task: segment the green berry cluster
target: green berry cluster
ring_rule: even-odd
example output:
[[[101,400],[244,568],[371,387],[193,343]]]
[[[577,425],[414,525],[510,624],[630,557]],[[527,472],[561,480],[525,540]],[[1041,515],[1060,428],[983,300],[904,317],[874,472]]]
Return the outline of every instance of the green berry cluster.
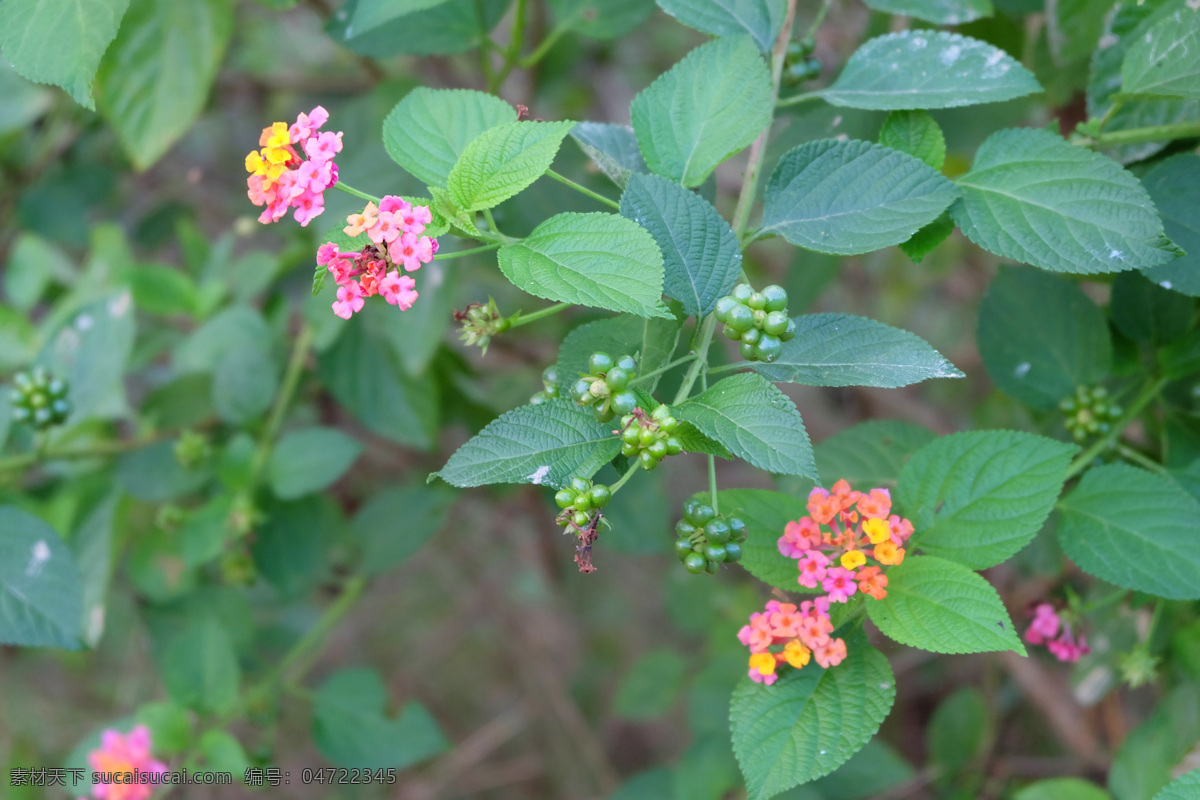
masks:
[[[557,384],[557,373],[556,366],[552,365],[544,370],[542,374],[542,381],[544,386],[544,390],[535,393],[530,400],[531,404],[539,404],[547,401],[551,399],[559,397],[559,392]]]
[[[807,37],[799,42],[789,42],[785,58],[785,68],[781,77],[784,84],[790,86],[796,86],[807,81],[819,78],[822,71],[822,66],[819,60],[812,57],[816,47],[816,41],[811,37]]]
[[[591,407],[596,420],[603,423],[612,420],[615,416],[631,414],[637,407],[637,397],[628,387],[635,376],[636,361],[630,356],[623,356],[615,361],[605,352],[596,352],[589,357],[589,373],[582,375],[572,388],[572,395],[578,404]]]
[[[20,372],[13,377],[14,388],[11,393],[12,413],[13,421],[30,423],[35,429],[42,430],[64,423],[73,408],[67,396],[69,389],[68,383],[64,380],[56,378],[43,368],[39,367],[29,372]]]
[[[682,444],[675,434],[678,424],[666,405],[660,405],[650,414],[639,408],[621,418],[622,428],[619,433],[622,440],[622,454],[635,459],[644,470],[653,470],[663,457],[682,453]]]
[[[787,315],[788,296],[783,287],[776,285],[767,286],[761,291],[756,291],[748,284],[738,284],[731,294],[718,300],[715,311],[716,318],[725,325],[723,331],[727,338],[740,342],[740,353],[745,360],[772,362],[778,358],[782,350],[782,343],[789,341],[794,337],[796,330],[795,322]]]
[[[579,477],[572,477],[569,486],[558,491],[555,496],[555,501],[561,512],[555,520],[559,527],[572,527],[576,529],[586,529],[592,526],[594,518],[599,515],[599,509],[608,503],[612,495],[608,486],[601,484],[594,484],[590,481]]]
[[[712,506],[694,498],[684,504],[683,517],[676,525],[677,539],[675,543],[676,552],[687,571],[693,574],[715,574],[722,563],[734,563],[742,558],[742,543],[747,537],[746,524],[738,517],[725,517],[717,512]]]
[[[1074,395],[1068,396],[1060,402],[1059,407],[1065,416],[1065,425],[1076,441],[1082,441],[1092,435],[1107,434],[1111,429],[1111,425],[1124,413],[1121,407],[1109,402],[1107,390],[1101,386],[1094,387],[1079,387]]]

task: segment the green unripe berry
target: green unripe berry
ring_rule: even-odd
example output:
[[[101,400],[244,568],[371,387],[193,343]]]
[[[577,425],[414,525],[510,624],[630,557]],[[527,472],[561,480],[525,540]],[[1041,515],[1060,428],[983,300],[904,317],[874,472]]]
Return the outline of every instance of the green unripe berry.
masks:
[[[585,527],[589,524],[591,519],[590,514],[584,511],[575,512],[572,520],[577,527]]]
[[[643,447],[648,447],[658,440],[657,432],[648,429],[640,430],[639,437],[639,444]]]
[[[784,332],[778,335],[782,342],[787,342],[792,340],[795,336],[797,332],[797,326],[795,320],[789,319],[787,326]]]
[[[589,498],[592,506],[596,508],[600,508],[604,506],[611,500],[612,494],[608,486],[600,484],[595,484],[589,491]]]
[[[606,373],[605,382],[610,390],[614,392],[619,392],[626,389],[631,379],[630,374],[625,370],[615,366]]]
[[[53,415],[49,408],[36,408],[33,413],[33,422],[36,427],[42,427],[50,425]]]
[[[570,524],[570,520],[564,517],[557,517],[555,521],[557,526],[566,528]]]
[[[577,494],[573,505],[576,512],[588,512],[591,508],[590,491]]]
[[[613,359],[607,353],[601,352],[597,352],[590,355],[588,363],[590,374],[598,376],[602,375],[614,366]]]
[[[723,545],[710,543],[705,547],[704,552],[705,557],[710,561],[721,563],[725,561],[726,557],[726,549]]]
[[[536,405],[544,403],[551,399],[547,392],[543,391],[538,391],[530,399],[530,404]]]
[[[592,407],[593,415],[597,422],[606,423],[612,420],[615,416],[611,403],[605,403],[602,405],[595,405]]]
[[[735,563],[741,560],[743,553],[741,545],[736,542],[730,542],[725,545],[725,563]]]
[[[652,455],[648,450],[642,450],[638,457],[640,466],[645,470],[648,471],[652,470],[657,467],[659,460]]]
[[[641,428],[634,426],[629,426],[622,431],[621,438],[624,443],[636,446],[640,443]]]
[[[750,361],[753,360],[757,360],[757,346],[753,344],[744,341],[739,344],[739,352],[743,359]]]
[[[767,299],[761,292],[753,292],[746,303],[752,310],[763,310],[766,305]]]
[[[804,55],[808,55],[815,51],[816,47],[816,42],[814,37],[810,36],[805,36],[799,43],[801,51]]]
[[[1119,406],[1115,405],[1110,405],[1108,408],[1108,417],[1113,420],[1117,419],[1121,417],[1123,413],[1123,408]]]
[[[1106,398],[1108,395],[1107,389],[1102,386],[1096,386],[1091,391],[1092,400],[1100,400]]]
[[[636,369],[636,362],[632,356],[625,355],[618,359],[616,366],[617,366],[633,375]]]
[[[675,417],[668,416],[659,422],[661,430],[667,433],[674,433],[678,426],[678,422]]]
[[[588,480],[577,476],[571,478],[570,488],[577,494],[587,493],[590,490],[592,483]]]
[[[1059,404],[1059,408],[1063,413],[1072,414],[1077,411],[1078,405],[1074,397],[1069,396],[1062,399]]]
[[[808,80],[814,80],[820,77],[822,73],[822,65],[820,61],[814,58],[809,58],[802,63],[805,71],[805,78]]]
[[[693,554],[692,543],[686,539],[676,539],[674,545],[676,554],[680,559],[681,561],[685,561],[689,555]]]
[[[748,284],[743,283],[736,286],[734,288],[731,296],[733,297],[742,303],[746,303],[754,293],[753,288]]]
[[[69,401],[64,399],[55,399],[51,405],[51,409],[55,416],[60,421],[64,421],[71,411],[71,405]]]
[[[719,299],[715,308],[715,313],[717,320],[723,323],[727,323],[729,314],[734,307],[740,304],[736,299],[730,296],[724,296]]]
[[[754,327],[754,315],[752,310],[746,305],[738,305],[730,312],[729,319],[729,326],[744,333]]]
[[[29,395],[28,400],[28,405],[36,411],[49,405],[49,398],[44,392],[39,390]]]
[[[785,311],[788,303],[788,296],[786,290],[781,286],[772,284],[762,289],[761,293],[765,298],[765,308],[768,312],[781,311]]]
[[[666,442],[660,439],[657,439],[648,446],[647,451],[657,460],[665,457],[668,453],[668,448]]]
[[[705,573],[708,561],[701,553],[692,552],[685,557],[684,562],[685,569],[692,574],[700,574]]]
[[[609,397],[611,393],[609,388],[605,380],[600,378],[592,380],[589,390],[590,394],[601,399]]]
[[[14,385],[20,393],[28,393],[33,387],[33,380],[29,373],[22,372],[14,375],[13,380]]]
[[[658,422],[664,419],[670,412],[669,407],[665,404],[660,404],[653,409],[650,415],[654,421]]]
[[[767,312],[760,309],[753,311],[756,328],[761,329],[765,323]]]
[[[692,516],[690,517],[690,521],[697,526],[705,526],[717,516],[715,509],[711,506],[701,501],[697,505],[693,510]]]
[[[738,542],[744,541],[747,536],[747,527],[744,521],[736,517],[730,517],[727,521],[730,528],[731,536],[731,541]]]
[[[739,341],[743,332],[735,328],[730,325],[726,324],[722,330],[725,336],[732,341]]]
[[[670,436],[665,441],[667,451],[667,455],[678,455],[683,449],[680,441],[675,436]]]
[[[547,388],[557,384],[557,370],[556,365],[551,365],[543,370],[542,379]]]
[[[576,496],[575,492],[568,489],[562,489],[555,494],[555,502],[560,509],[565,509],[569,507],[575,502]]]
[[[719,571],[721,563],[716,561],[706,559],[705,572],[709,574],[715,574]]]
[[[680,520],[676,523],[675,530],[677,536],[690,539],[696,531],[696,527],[693,525],[685,518]]]
[[[585,395],[589,394],[592,382],[589,378],[581,378],[572,385],[571,393],[577,402],[581,402],[581,400]]]
[[[631,392],[623,391],[613,396],[612,401],[612,408],[615,413],[623,415],[630,413],[637,407],[637,397]]]
[[[786,330],[790,321],[785,311],[772,311],[767,314],[762,327],[763,332],[771,335],[778,336]]]
[[[761,339],[763,332],[756,328],[754,328],[744,332],[741,340],[743,344],[756,345]]]
[[[708,522],[704,527],[704,533],[706,540],[713,544],[722,545],[729,541],[731,536],[731,529],[728,523],[724,520],[718,517]]]
[[[809,54],[803,50],[801,42],[789,41],[786,51],[785,60],[790,65],[802,59]]]
[[[684,518],[690,521],[694,521],[693,517],[696,509],[704,504],[700,499],[693,497],[684,502],[683,509]]]
[[[773,336],[769,334],[764,334],[758,344],[758,358],[762,361],[769,363],[777,360],[782,350],[782,342],[777,336]]]
[[[640,447],[636,444],[632,444],[627,442],[622,445],[621,454],[630,457],[637,455],[640,449]]]

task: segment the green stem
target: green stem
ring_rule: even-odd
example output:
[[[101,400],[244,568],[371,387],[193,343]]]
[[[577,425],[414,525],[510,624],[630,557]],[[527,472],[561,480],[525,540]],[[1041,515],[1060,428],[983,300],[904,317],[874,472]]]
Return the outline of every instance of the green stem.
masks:
[[[710,502],[714,510],[719,512],[718,492],[715,463],[715,457],[711,455],[707,455],[707,461],[709,482]]]
[[[334,184],[334,188],[356,197],[375,203],[377,206],[381,201],[381,199],[361,191],[350,186],[343,182],[339,178],[339,181]]]
[[[817,31],[824,20],[833,3],[833,0],[824,0],[813,21],[810,25],[803,38],[814,38]]]
[[[560,25],[552,29],[533,52],[518,61],[517,65],[523,69],[527,69],[537,64],[552,48],[566,31],[566,27]]]
[[[625,485],[640,468],[635,460],[634,462],[625,473],[621,476],[617,482],[609,487],[611,493],[615,495],[619,489]]]
[[[529,324],[542,318],[556,314],[571,306],[570,303],[562,302],[527,314],[519,312],[510,318],[509,328],[514,328]]]
[[[1117,443],[1117,452],[1124,458],[1137,464],[1150,471],[1165,475],[1169,474],[1167,468],[1140,452],[1122,443]]]
[[[1122,106],[1122,102],[1114,102],[1098,123],[1096,131],[1097,135],[1102,134],[1104,128],[1120,108]]]
[[[1155,602],[1155,607],[1151,621],[1144,640],[1147,646],[1151,644],[1157,627],[1162,617],[1166,602],[1165,600],[1160,599]]]
[[[499,242],[486,245],[470,249],[452,252],[440,253],[434,256],[434,260],[448,260],[490,251],[497,249],[502,246]]]
[[[305,321],[296,337],[280,391],[276,397],[266,424],[260,436],[252,467],[250,489],[251,493],[258,484],[271,453],[274,443],[285,414],[302,376],[305,362],[314,334],[312,327]]]
[[[1102,598],[1084,605],[1080,610],[1081,615],[1091,613],[1108,606],[1124,598],[1129,594],[1129,590],[1123,589],[1119,589]]]
[[[819,90],[814,92],[808,92],[795,95],[779,100],[776,104],[776,109],[785,108],[821,99],[823,95]]]
[[[665,365],[651,372],[639,375],[629,382],[631,386],[658,376],[682,364],[693,360],[696,356],[693,354],[688,354]]]
[[[714,314],[709,314],[701,323],[697,335],[698,343],[694,350],[695,360],[686,375],[671,405],[678,405],[688,398],[692,388],[701,373],[707,366],[707,356],[715,328],[716,319]]]
[[[67,460],[75,460],[115,455],[142,448],[168,438],[173,434],[162,433],[154,436],[122,441],[100,442],[82,447],[60,450],[46,449],[0,460],[0,473],[26,469],[44,461]]]
[[[739,369],[746,369],[751,367],[750,362],[742,361],[732,363],[714,367],[711,367],[708,371],[709,374],[718,374]]]
[[[510,73],[520,62],[520,52],[523,41],[526,21],[526,10],[527,0],[517,0],[509,45],[503,52],[504,62],[500,69],[488,81],[489,91],[496,92]]]
[[[1164,377],[1148,382],[1119,420],[1113,424],[1109,432],[1074,460],[1069,467],[1066,476],[1068,480],[1086,469],[1096,457],[1106,450],[1120,436],[1124,429],[1158,395],[1168,382]]]
[[[1117,145],[1200,137],[1200,120],[1128,129],[1103,133],[1093,139],[1092,143],[1096,145]]]
[[[545,174],[549,177],[582,193],[614,209],[620,210],[620,204],[585,187],[551,170],[547,170]]]
[[[499,231],[493,215],[491,209],[485,208],[483,211],[484,216],[489,226],[491,233],[498,235],[501,235]]]

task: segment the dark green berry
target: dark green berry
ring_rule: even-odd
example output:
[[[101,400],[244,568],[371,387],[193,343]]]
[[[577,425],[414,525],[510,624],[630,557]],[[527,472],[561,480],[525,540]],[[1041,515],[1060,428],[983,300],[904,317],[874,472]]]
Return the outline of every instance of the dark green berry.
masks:
[[[597,422],[606,423],[612,420],[615,416],[611,403],[606,403],[602,405],[595,405],[592,407],[593,415]]]
[[[704,548],[704,555],[708,560],[720,563],[726,561],[726,547],[722,545],[710,543]]]
[[[572,385],[572,396],[579,402],[583,396],[590,394],[590,389],[593,382],[587,378],[581,378]]]
[[[632,412],[637,406],[637,397],[631,392],[623,391],[613,396],[612,401],[612,409],[618,414],[624,415]]]
[[[642,450],[638,456],[640,466],[645,470],[650,471],[657,467],[659,459],[654,457],[648,450]]]
[[[741,546],[739,543],[731,541],[725,545],[725,563],[735,563],[742,558],[743,551]]]
[[[631,379],[630,372],[615,366],[606,373],[605,381],[610,390],[617,392],[623,391],[628,385]]]
[[[769,334],[764,334],[761,338],[758,344],[758,356],[759,360],[769,363],[777,360],[782,350],[782,342],[777,336],[773,336]]]
[[[678,421],[673,416],[668,416],[659,422],[661,430],[667,433],[672,433],[676,431],[678,426]]]
[[[706,540],[712,544],[722,545],[729,541],[731,536],[731,529],[728,523],[719,517],[709,521],[704,527],[704,533]]]
[[[530,398],[530,404],[536,405],[544,403],[551,399],[550,395],[544,391],[538,391]]]
[[[761,292],[753,292],[750,297],[746,302],[751,309],[756,311],[765,309],[766,305],[767,299]]]
[[[748,342],[742,341],[739,346],[739,352],[743,359],[748,360],[757,360],[757,346]]]
[[[685,561],[689,556],[693,554],[692,543],[686,539],[676,539],[674,545],[676,554],[681,560]]]
[[[594,484],[589,491],[589,496],[592,506],[596,508],[601,508],[611,500],[612,494],[608,486],[600,484]]]
[[[721,562],[706,559],[705,570],[708,574],[715,574],[720,570]]]
[[[711,506],[701,501],[693,509],[689,521],[698,526],[704,526],[717,517],[715,509]]]
[[[628,457],[636,456],[641,448],[636,444],[632,444],[627,442],[622,445],[621,453]]]
[[[585,527],[590,523],[591,515],[584,511],[578,511],[574,513],[572,520],[577,527]]]
[[[781,286],[773,284],[763,288],[761,292],[765,299],[765,308],[768,312],[779,311],[785,311],[788,303],[788,296],[786,290]]]
[[[815,51],[816,47],[816,42],[814,37],[810,36],[805,36],[799,43],[800,48],[803,55],[809,55]]]
[[[797,327],[795,320],[789,319],[787,326],[784,332],[778,335],[782,342],[787,342],[793,339],[797,331]]]
[[[740,304],[730,311],[728,326],[744,333],[754,327],[754,319],[753,312],[748,306]]]
[[[636,446],[640,443],[640,439],[641,431],[639,427],[633,426],[629,426],[622,432],[621,437],[624,443]]]
[[[676,524],[675,531],[678,536],[684,538],[690,538],[696,531],[696,527],[690,523],[687,519],[681,519]]]
[[[726,338],[735,341],[740,340],[743,332],[735,328],[730,325],[726,324],[722,330]]]
[[[786,312],[782,311],[772,311],[767,314],[762,327],[763,332],[771,335],[778,336],[786,330],[789,322]]]
[[[706,570],[707,560],[701,553],[691,552],[684,559],[684,565],[687,571],[692,574],[703,574]]]
[[[641,429],[639,436],[639,442],[640,446],[646,448],[658,440],[657,432],[649,429]]]
[[[592,486],[591,482],[586,479],[579,477],[571,477],[571,487],[576,494],[582,494],[588,492]]]
[[[548,391],[550,387],[557,385],[557,370],[556,365],[551,365],[544,369],[542,375],[542,379]]]
[[[758,344],[762,336],[762,332],[757,327],[744,332],[741,340],[743,344],[754,345]]]
[[[667,455],[678,455],[682,450],[682,444],[679,439],[673,436],[670,436],[664,441],[667,449]]]
[[[745,541],[747,534],[747,527],[744,521],[736,517],[731,517],[726,520],[730,528],[731,536],[731,541],[738,542]]]
[[[601,352],[595,352],[589,358],[588,364],[591,375],[597,376],[605,374],[614,364],[613,359],[607,353]]]
[[[741,304],[736,299],[730,296],[724,296],[719,299],[715,308],[715,313],[717,320],[723,323],[727,323],[730,313],[735,306]]]
[[[617,360],[616,366],[630,373],[634,373],[636,369],[636,362],[632,356],[626,355]]]
[[[647,451],[654,456],[656,460],[663,458],[668,454],[668,448],[666,442],[660,439],[653,441],[648,447]]]
[[[555,495],[555,501],[560,509],[565,509],[569,507],[575,502],[576,494],[572,491],[568,489],[559,490]]]

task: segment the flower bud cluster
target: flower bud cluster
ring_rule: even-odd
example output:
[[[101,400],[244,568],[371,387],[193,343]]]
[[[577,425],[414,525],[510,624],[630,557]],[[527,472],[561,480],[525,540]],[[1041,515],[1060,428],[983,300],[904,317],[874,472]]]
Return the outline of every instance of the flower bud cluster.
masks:
[[[12,417],[15,422],[27,422],[37,429],[42,430],[64,423],[73,409],[68,398],[69,388],[67,381],[55,377],[42,367],[38,367],[29,372],[17,373],[13,379],[14,388],[11,393]]]

